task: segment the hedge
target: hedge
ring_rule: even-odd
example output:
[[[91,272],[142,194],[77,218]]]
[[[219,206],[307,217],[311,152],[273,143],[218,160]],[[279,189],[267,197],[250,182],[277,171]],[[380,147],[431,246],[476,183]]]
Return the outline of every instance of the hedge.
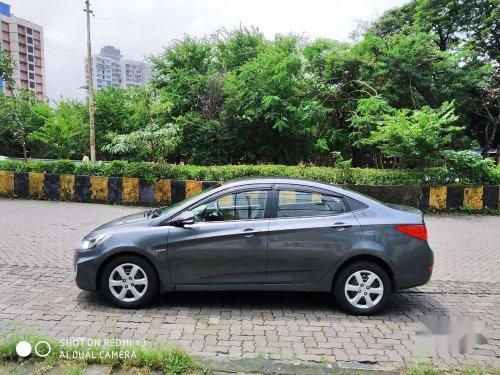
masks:
[[[491,168],[477,177],[471,178],[467,171],[461,171],[459,175],[444,168],[428,168],[424,170],[391,170],[352,168],[340,169],[325,167],[290,166],[280,165],[235,165],[213,166],[177,165],[162,163],[114,161],[110,163],[78,164],[68,160],[61,160],[53,162],[29,162],[6,160],[0,162],[0,170],[7,171],[102,176],[129,177],[139,177],[151,182],[161,178],[185,180],[224,181],[239,178],[257,176],[278,176],[308,179],[336,184],[368,185],[491,185],[500,184],[500,167]]]

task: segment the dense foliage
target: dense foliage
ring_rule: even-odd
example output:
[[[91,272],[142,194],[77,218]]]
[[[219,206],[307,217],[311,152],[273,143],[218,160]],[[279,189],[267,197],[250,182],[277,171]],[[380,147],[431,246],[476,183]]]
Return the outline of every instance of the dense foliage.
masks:
[[[126,90],[113,88],[100,91],[95,97],[95,118],[98,154],[101,159],[126,159],[131,161],[178,162],[207,165],[271,163],[288,165],[316,163],[321,160],[337,166],[369,166],[395,169],[445,167],[445,151],[500,147],[500,17],[498,0],[415,0],[389,11],[371,24],[351,43],[323,39],[309,40],[297,35],[278,35],[269,41],[255,28],[241,28],[230,31],[221,31],[204,38],[186,37],[169,45],[162,54],[151,58],[153,71],[151,83],[146,87]],[[21,92],[16,98],[0,97],[0,154],[57,158],[81,158],[87,148],[87,104],[61,100],[54,109],[45,103],[39,103]],[[9,74],[9,63],[7,57],[0,59],[0,73]]]

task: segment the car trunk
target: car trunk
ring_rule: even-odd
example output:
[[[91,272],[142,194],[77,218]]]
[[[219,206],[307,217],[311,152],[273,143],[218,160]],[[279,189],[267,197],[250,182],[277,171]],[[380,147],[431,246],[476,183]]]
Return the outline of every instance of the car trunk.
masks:
[[[413,214],[419,217],[420,217],[421,222],[424,223],[424,215],[422,211],[414,207],[404,205],[383,203],[387,206],[392,209],[404,212],[409,214]]]

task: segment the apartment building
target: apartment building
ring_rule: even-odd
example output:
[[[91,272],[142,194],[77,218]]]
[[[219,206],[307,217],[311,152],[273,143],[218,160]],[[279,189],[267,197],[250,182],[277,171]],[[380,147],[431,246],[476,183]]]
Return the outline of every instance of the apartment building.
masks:
[[[106,87],[120,87],[124,88],[142,86],[147,83],[149,76],[148,67],[145,63],[137,61],[123,59],[120,50],[112,46],[106,46],[101,49],[99,54],[92,56],[93,76],[93,86],[96,91],[100,90]],[[87,82],[88,66],[86,60],[85,69],[86,82]]]
[[[122,60],[122,70],[123,74],[122,83],[122,87],[126,88],[131,87],[143,86],[148,82],[149,78],[149,67],[146,63],[136,61],[128,60]]]
[[[45,79],[45,68],[43,38],[43,27],[13,15],[8,4],[0,2],[0,19],[2,35],[1,38],[1,46],[3,50],[10,53],[15,64],[15,68],[13,76],[17,88],[23,88],[34,92],[39,100],[43,100],[46,94]],[[2,86],[5,90],[6,96],[12,94],[5,88],[5,81]]]

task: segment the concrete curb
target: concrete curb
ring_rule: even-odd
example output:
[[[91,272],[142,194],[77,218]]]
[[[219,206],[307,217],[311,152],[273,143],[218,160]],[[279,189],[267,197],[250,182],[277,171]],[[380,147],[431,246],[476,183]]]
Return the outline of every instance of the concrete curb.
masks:
[[[298,361],[294,362],[284,362],[268,359],[245,358],[239,359],[232,359],[217,357],[209,359],[201,359],[200,361],[206,364],[212,373],[221,374],[258,374],[269,375],[273,374],[282,375],[288,374],[301,375],[313,375],[344,374],[355,374],[366,373],[384,375],[392,375],[400,372],[396,369],[388,369],[375,365],[367,365],[359,363],[319,363]]]
[[[200,181],[161,179],[154,182],[148,182],[141,178],[121,177],[90,176],[48,174],[29,172],[22,172],[0,171],[0,196],[15,198],[24,198],[104,203],[149,206],[168,205],[178,202],[218,183],[213,181]],[[362,185],[347,185],[346,188],[365,194],[387,203],[408,205],[422,209],[448,210],[463,207],[473,210],[480,211],[486,208],[496,211],[500,206],[500,185],[470,187],[468,186],[400,186],[380,185],[376,186]]]
[[[233,359],[215,357],[209,359],[205,358],[199,360],[203,367],[209,371],[208,373],[214,375],[236,374],[243,375],[313,375],[352,374],[389,375],[393,375],[401,373],[396,369],[385,369],[371,365],[365,365],[357,363],[341,364],[323,364],[311,362],[284,362],[268,359],[253,359],[249,358]],[[36,363],[29,361],[16,363],[0,364],[0,373],[26,375],[42,373],[48,375],[64,375],[67,370],[75,366],[64,364],[46,369],[42,363]],[[87,367],[83,371],[83,375],[105,375],[110,374],[108,368],[100,365],[92,365]],[[122,375],[133,375],[139,373],[136,371],[118,368],[111,370],[111,374]],[[151,371],[150,375],[162,375],[165,373],[158,371]],[[193,372],[193,374],[205,374],[204,369]]]

